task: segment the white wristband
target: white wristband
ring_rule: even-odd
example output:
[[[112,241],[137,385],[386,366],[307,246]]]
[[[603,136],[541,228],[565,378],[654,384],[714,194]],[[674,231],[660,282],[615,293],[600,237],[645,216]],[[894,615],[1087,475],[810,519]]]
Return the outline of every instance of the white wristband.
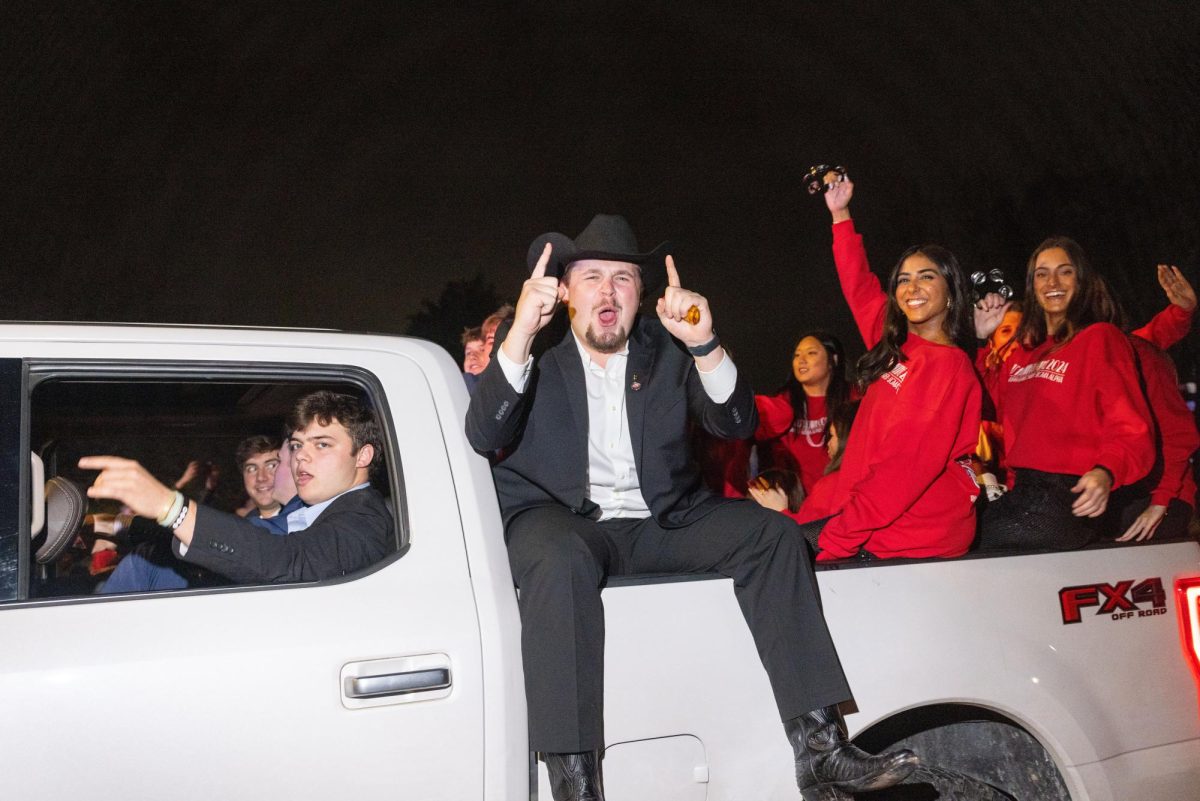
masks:
[[[160,526],[166,526],[180,515],[180,509],[185,506],[185,498],[182,493],[176,490],[174,494],[174,498],[171,504],[163,515],[156,519],[156,523]]]

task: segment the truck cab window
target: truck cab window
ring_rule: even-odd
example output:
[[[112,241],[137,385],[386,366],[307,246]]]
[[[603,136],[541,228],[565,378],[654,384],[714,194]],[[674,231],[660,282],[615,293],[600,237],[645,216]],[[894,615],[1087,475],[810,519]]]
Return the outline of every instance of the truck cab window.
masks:
[[[393,471],[372,388],[346,381],[249,378],[214,379],[70,374],[45,376],[31,382],[29,447],[43,460],[46,481],[69,482],[84,492],[95,484],[79,527],[49,562],[28,558],[31,597],[74,597],[342,579],[368,569],[397,551]],[[137,492],[114,480],[120,470],[142,482]],[[32,553],[45,543],[46,533],[34,537]]]

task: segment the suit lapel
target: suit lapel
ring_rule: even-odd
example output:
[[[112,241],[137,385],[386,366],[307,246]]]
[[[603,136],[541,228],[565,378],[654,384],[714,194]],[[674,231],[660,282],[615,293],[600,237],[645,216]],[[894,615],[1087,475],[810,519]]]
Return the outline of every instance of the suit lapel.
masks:
[[[650,395],[648,386],[656,352],[645,340],[639,325],[638,333],[630,338],[625,381],[625,403],[636,467],[640,476],[643,470],[642,457],[642,446],[646,420],[646,405]]]
[[[589,417],[586,393],[586,382],[582,364],[573,335],[569,330],[564,340],[550,351],[561,374],[571,414],[575,424],[567,429],[574,433],[573,449],[582,468],[582,475],[587,476],[588,452]]]

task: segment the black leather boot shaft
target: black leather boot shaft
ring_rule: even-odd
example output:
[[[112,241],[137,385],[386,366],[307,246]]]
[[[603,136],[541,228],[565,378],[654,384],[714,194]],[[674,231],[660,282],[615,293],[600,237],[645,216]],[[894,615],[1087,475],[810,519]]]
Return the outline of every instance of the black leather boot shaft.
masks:
[[[910,750],[900,750],[876,756],[869,755],[848,742],[836,707],[827,707],[813,711],[787,722],[784,726],[794,751],[797,783],[806,799],[845,798],[844,794],[882,789],[897,784],[907,777],[920,763]]]
[[[548,771],[554,801],[604,801],[600,754],[595,751],[590,752],[557,754],[547,753],[543,755]]]

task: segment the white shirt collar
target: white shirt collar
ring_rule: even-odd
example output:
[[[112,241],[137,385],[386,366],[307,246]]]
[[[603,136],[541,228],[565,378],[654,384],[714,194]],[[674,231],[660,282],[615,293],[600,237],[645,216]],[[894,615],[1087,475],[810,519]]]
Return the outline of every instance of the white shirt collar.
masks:
[[[573,329],[571,333],[581,358],[585,370],[594,367],[601,372],[606,369],[595,362],[590,354],[574,331]],[[615,353],[609,354],[610,358],[614,356],[628,357],[629,352],[628,339],[621,350]]]

